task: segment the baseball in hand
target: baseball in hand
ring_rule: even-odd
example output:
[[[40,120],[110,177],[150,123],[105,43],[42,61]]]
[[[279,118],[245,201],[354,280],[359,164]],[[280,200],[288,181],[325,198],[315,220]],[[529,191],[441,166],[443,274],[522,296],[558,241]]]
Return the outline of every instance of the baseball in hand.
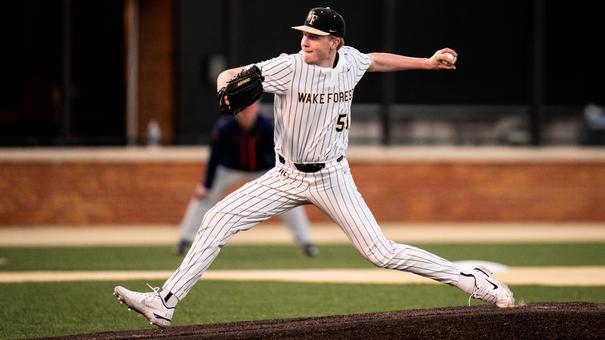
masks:
[[[456,63],[457,57],[457,56],[451,53],[447,52],[446,52],[442,54],[442,57],[445,59],[442,59],[442,63],[449,65],[453,65]]]

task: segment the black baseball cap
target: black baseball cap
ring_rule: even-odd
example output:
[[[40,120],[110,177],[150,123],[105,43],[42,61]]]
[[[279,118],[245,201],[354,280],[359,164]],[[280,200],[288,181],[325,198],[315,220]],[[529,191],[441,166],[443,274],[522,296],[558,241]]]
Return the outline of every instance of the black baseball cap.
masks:
[[[291,27],[293,29],[317,35],[323,36],[332,35],[337,37],[344,38],[345,34],[345,23],[343,18],[339,13],[328,7],[318,7],[310,10],[303,25]]]

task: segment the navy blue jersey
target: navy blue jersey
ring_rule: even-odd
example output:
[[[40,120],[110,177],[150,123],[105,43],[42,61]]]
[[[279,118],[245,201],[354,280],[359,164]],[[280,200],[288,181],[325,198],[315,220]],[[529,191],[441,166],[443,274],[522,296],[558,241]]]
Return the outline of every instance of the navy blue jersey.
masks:
[[[274,138],[273,140],[274,126],[272,120],[259,114],[253,126],[250,130],[244,130],[237,121],[236,117],[232,116],[219,121],[215,126],[212,133],[212,139],[210,156],[208,161],[204,186],[209,189],[213,184],[216,168],[219,164],[228,168],[250,172],[263,170],[267,170],[275,165]]]

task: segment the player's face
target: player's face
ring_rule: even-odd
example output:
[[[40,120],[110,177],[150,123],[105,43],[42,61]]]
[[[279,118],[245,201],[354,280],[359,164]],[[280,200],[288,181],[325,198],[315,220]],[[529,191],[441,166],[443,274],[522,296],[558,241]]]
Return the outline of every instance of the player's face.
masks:
[[[330,53],[333,39],[328,36],[320,36],[305,32],[303,32],[303,36],[301,40],[301,48],[303,52],[303,56],[305,63],[327,67],[332,67],[332,62]]]

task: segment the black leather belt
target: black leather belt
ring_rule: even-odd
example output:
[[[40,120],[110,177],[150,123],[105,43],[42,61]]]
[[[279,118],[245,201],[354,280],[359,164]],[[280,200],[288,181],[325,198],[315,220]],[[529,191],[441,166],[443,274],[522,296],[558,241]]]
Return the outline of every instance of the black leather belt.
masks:
[[[325,167],[325,163],[293,163],[294,165],[299,171],[307,173],[311,173],[316,172],[324,168]],[[280,155],[278,155],[278,157],[279,161],[283,164],[285,164],[285,158]],[[338,157],[336,161],[339,162],[345,157],[341,155],[342,156]]]

